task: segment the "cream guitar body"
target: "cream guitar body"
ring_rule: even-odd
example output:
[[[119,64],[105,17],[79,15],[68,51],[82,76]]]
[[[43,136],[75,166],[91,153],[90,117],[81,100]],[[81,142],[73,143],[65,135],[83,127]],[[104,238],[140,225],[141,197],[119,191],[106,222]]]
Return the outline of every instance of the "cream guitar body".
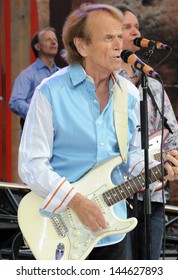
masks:
[[[82,224],[75,213],[71,209],[67,208],[58,214],[53,214],[50,218],[43,216],[39,213],[39,208],[44,199],[31,192],[28,193],[21,201],[18,210],[18,222],[24,237],[36,259],[51,260],[57,259],[68,260],[77,260],[86,259],[86,258],[99,240],[107,236],[126,233],[134,229],[137,224],[136,218],[131,218],[123,220],[118,218],[113,211],[113,205],[118,202],[128,197],[139,190],[143,189],[144,185],[144,173],[117,186],[113,185],[110,175],[113,169],[121,163],[120,157],[116,157],[98,165],[90,171],[80,180],[73,184],[77,191],[97,203],[109,222],[109,227],[98,232],[94,233]],[[150,170],[150,183],[161,177],[159,166],[158,166]]]

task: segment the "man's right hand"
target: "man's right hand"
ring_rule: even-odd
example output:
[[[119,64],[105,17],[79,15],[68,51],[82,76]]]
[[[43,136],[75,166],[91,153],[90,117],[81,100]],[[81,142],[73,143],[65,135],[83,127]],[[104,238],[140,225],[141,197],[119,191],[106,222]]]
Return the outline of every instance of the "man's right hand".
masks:
[[[105,220],[104,216],[97,204],[96,204],[92,201],[86,198],[82,195],[79,193],[77,193],[72,199],[68,205],[68,207],[75,211],[77,215],[83,224],[88,227],[94,232],[97,232],[108,227],[109,223]]]

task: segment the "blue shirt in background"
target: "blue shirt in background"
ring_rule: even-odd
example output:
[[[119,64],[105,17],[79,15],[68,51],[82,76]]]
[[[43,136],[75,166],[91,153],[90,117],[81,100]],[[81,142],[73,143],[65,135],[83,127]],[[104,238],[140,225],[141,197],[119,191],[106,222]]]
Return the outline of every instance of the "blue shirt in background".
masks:
[[[51,70],[39,59],[41,58],[37,58],[35,62],[25,69],[16,77],[12,90],[11,96],[9,102],[9,107],[11,110],[13,112],[24,119],[25,119],[31,100],[32,97],[34,93],[35,88],[40,84],[43,79],[48,77],[52,75],[54,73],[60,69],[58,68],[55,63],[52,70]]]

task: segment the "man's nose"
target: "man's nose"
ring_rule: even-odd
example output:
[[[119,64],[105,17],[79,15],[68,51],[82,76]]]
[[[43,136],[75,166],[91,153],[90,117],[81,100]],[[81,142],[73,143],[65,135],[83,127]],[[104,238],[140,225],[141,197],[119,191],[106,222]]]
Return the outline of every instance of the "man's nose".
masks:
[[[138,36],[141,36],[140,31],[137,29],[139,28],[133,27],[132,26],[131,33]]]
[[[122,38],[118,38],[116,37],[114,41],[115,42],[115,46],[119,47],[118,48],[122,47],[123,41],[123,39]]]
[[[57,44],[59,43],[55,40],[57,39],[51,39],[52,44]]]

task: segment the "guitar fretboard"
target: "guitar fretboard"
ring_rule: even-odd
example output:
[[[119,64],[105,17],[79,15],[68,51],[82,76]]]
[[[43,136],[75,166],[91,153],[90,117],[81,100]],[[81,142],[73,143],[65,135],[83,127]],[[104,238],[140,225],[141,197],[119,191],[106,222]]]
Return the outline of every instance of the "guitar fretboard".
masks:
[[[107,191],[102,194],[104,200],[108,206],[111,206],[120,201],[127,198],[137,192],[143,189],[145,185],[145,173],[143,173],[125,182],[120,185],[113,188]],[[150,184],[158,180],[161,180],[162,175],[161,172],[161,165],[158,165],[153,168],[149,170],[149,182]]]
[[[154,155],[154,159],[158,161],[161,161],[161,153],[158,153]],[[164,151],[162,154],[163,161],[167,160],[166,159],[166,154],[167,154],[172,150],[166,150],[168,151]],[[178,148],[176,148],[174,149],[178,151]]]

